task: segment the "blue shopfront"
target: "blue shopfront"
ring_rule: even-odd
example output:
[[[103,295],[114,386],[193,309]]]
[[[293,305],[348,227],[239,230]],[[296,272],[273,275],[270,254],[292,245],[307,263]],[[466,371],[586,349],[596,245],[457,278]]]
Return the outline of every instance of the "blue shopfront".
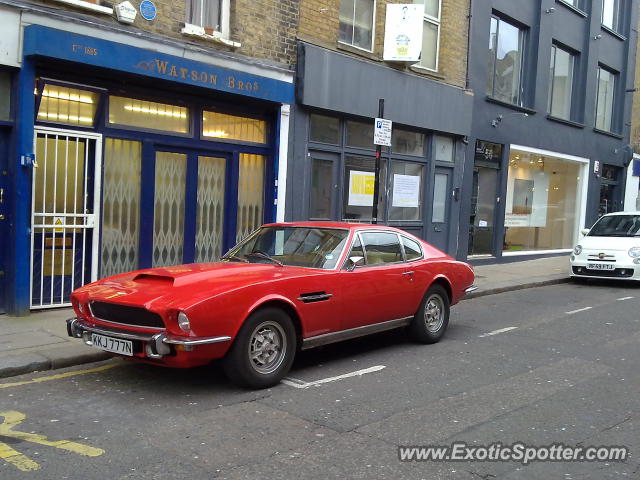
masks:
[[[276,220],[278,169],[286,125],[281,122],[293,98],[293,84],[274,75],[249,73],[242,69],[201,62],[105,40],[35,25],[24,28],[23,62],[16,88],[16,120],[8,188],[16,202],[10,225],[6,275],[8,310],[19,315],[35,309],[68,305],[71,290],[98,278],[140,268],[212,261],[263,222]]]

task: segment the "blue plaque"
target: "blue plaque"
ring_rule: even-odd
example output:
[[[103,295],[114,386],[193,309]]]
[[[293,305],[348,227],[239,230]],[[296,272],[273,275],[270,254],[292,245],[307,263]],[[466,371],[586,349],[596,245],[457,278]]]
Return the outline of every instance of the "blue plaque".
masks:
[[[139,8],[142,17],[147,20],[151,21],[155,19],[157,13],[157,9],[155,5],[152,1],[148,0],[143,0],[140,5]]]

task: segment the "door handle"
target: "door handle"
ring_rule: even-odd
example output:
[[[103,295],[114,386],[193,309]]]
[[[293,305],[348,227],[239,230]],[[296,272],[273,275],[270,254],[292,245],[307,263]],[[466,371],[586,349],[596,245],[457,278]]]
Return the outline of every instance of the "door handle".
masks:
[[[0,204],[4,203],[4,188],[0,188]]]
[[[403,272],[402,275],[411,275],[415,272],[413,271],[405,271],[407,272]]]

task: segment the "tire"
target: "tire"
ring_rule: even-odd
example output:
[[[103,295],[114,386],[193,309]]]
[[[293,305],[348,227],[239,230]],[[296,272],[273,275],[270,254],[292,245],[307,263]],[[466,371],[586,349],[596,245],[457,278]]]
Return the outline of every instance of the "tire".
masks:
[[[426,293],[417,312],[408,327],[408,332],[411,338],[416,341],[421,343],[430,344],[438,342],[444,334],[448,326],[450,311],[450,303],[448,295],[445,289],[440,285],[436,284],[431,286]]]
[[[294,326],[289,315],[279,308],[269,307],[257,311],[250,315],[240,330],[230,350],[223,360],[223,368],[228,378],[234,383],[245,388],[258,389],[266,388],[276,385],[288,373],[294,360],[296,349],[296,335]]]

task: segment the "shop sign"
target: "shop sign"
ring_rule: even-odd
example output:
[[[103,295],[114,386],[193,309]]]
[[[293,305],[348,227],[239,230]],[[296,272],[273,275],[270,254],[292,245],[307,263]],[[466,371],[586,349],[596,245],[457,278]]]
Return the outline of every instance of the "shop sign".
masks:
[[[375,178],[375,174],[370,172],[351,170],[349,180],[349,188],[348,205],[353,206],[373,206],[373,201]]]
[[[394,174],[393,185],[393,190],[392,207],[398,207],[415,208],[419,207],[420,191],[420,176]]]
[[[386,61],[419,62],[420,58],[422,46],[424,5],[420,4],[387,4],[386,9],[386,14],[384,48],[383,58]]]

